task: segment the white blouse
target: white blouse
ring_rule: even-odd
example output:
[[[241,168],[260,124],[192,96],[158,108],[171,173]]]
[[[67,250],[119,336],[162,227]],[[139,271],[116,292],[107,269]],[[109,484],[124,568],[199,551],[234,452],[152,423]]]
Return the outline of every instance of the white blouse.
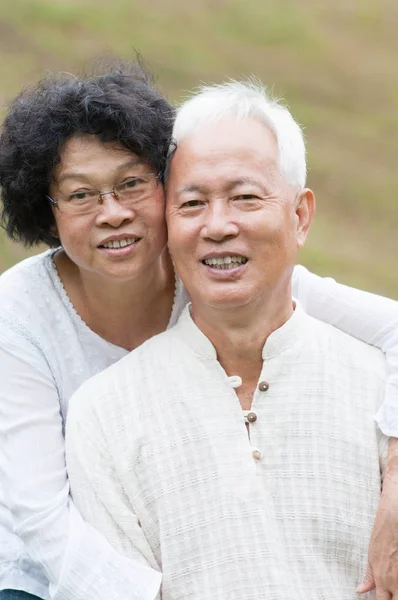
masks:
[[[51,596],[55,600],[100,600],[153,599],[153,587],[141,592],[136,582],[146,578],[132,561],[117,554],[108,542],[84,521],[70,500],[64,453],[64,427],[70,397],[83,382],[125,356],[126,350],[108,343],[88,328],[75,311],[60,281],[52,259],[53,250],[23,261],[0,276],[0,589],[10,588],[21,589],[46,599]],[[319,278],[302,267],[295,267],[293,293],[309,313],[363,340],[380,347],[386,354],[391,371],[386,390],[385,401],[378,414],[378,422],[385,434],[398,436],[398,304],[393,301],[343,286],[330,279]],[[187,294],[178,280],[173,310],[169,326],[175,323],[187,301]]]

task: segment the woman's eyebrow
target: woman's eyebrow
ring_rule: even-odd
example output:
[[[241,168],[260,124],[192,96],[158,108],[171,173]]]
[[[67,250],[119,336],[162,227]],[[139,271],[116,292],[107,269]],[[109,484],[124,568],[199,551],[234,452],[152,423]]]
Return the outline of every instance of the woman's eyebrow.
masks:
[[[87,174],[75,172],[67,172],[55,178],[55,183],[59,184],[64,182],[65,181],[71,179],[71,180],[80,179],[78,180],[84,179],[88,179],[89,175]]]
[[[137,160],[132,160],[126,161],[126,162],[119,165],[116,169],[116,171],[120,171],[126,169],[126,168],[135,167],[139,166],[139,167],[147,165],[148,164],[144,161],[140,159],[135,159]],[[149,165],[148,168],[150,169]]]
[[[59,184],[67,180],[89,180],[93,174],[88,172],[87,173],[79,172],[67,172],[56,178],[56,183]],[[135,167],[140,166],[144,166],[146,163],[143,161],[138,159],[136,160],[130,160],[123,163],[117,166],[114,172],[117,173],[127,168]]]

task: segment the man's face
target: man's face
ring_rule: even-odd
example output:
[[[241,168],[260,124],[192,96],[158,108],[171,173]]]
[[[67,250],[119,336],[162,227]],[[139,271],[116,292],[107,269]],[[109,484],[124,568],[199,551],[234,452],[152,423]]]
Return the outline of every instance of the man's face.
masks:
[[[225,309],[235,308],[251,304],[255,306],[276,294],[290,292],[290,280],[298,249],[304,242],[313,212],[313,194],[308,190],[298,191],[289,186],[280,174],[276,136],[269,128],[252,118],[240,122],[229,116],[218,123],[203,127],[180,143],[172,160],[167,190],[167,218],[170,249],[177,269],[190,295],[193,304]]]

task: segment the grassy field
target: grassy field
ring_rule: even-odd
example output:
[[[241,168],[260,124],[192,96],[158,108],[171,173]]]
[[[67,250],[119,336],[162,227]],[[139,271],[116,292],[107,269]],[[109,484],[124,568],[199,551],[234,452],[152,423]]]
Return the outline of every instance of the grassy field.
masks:
[[[272,87],[276,94],[285,98],[296,118],[306,129],[309,160],[309,184],[317,193],[318,213],[307,247],[302,254],[302,261],[320,274],[330,274],[342,281],[398,298],[398,204],[397,200],[398,186],[398,0],[216,0],[112,0],[0,0],[0,102],[3,106],[24,85],[35,80],[49,70],[75,72],[107,52],[131,58],[135,49],[139,49],[158,78],[158,84],[170,99],[177,101],[200,81],[209,82],[255,74]],[[29,252],[6,241],[0,232],[0,273]]]

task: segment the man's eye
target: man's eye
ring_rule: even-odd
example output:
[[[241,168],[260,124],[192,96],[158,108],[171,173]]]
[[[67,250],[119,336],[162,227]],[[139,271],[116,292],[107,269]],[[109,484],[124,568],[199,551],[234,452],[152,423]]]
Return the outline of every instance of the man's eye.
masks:
[[[252,194],[242,194],[237,196],[236,197],[235,195],[234,200],[256,200],[257,198],[258,197]]]
[[[202,205],[203,203],[202,201],[198,200],[191,200],[182,204],[181,208],[194,208]]]

